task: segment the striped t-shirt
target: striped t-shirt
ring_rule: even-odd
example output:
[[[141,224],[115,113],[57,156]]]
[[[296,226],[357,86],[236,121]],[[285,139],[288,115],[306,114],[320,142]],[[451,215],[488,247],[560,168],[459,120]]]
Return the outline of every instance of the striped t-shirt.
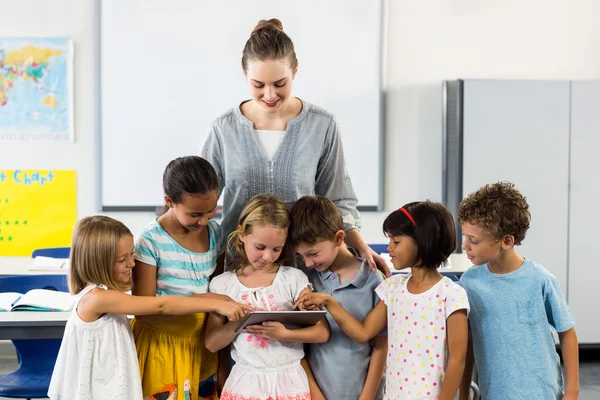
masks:
[[[185,296],[195,294],[208,293],[209,276],[215,271],[217,259],[225,250],[224,242],[221,227],[216,221],[210,220],[207,227],[209,233],[210,247],[208,251],[203,253],[193,252],[182,247],[165,231],[158,221],[154,219],[147,228],[140,232],[135,242],[135,259],[139,261],[158,268],[156,296],[171,295],[178,295]]]

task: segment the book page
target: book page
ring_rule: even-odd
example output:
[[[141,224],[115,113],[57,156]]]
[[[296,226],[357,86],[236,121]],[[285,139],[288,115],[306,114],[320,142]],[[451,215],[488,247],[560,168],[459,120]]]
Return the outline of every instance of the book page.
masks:
[[[29,266],[29,270],[63,270],[68,269],[69,265],[69,259],[47,257],[43,256],[38,256],[33,259],[33,263]]]
[[[14,292],[3,292],[5,293],[0,293],[0,312],[10,311],[12,307],[13,303],[15,303],[22,295],[22,294]]]
[[[72,295],[69,293],[43,289],[35,289],[28,292],[19,299],[12,308],[12,311],[70,311],[73,305],[76,296]]]

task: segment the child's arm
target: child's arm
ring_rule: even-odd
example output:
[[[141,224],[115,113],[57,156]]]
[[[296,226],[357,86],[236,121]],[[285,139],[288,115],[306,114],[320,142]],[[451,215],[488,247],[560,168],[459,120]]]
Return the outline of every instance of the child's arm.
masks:
[[[322,392],[315,379],[311,369],[308,361],[306,357],[301,360],[301,364],[306,374],[308,379],[311,398],[311,400],[326,400]]]
[[[558,333],[564,364],[566,382],[565,387],[565,394],[562,400],[574,400],[578,399],[580,389],[579,374],[578,340],[575,329],[572,328],[566,331]]]
[[[136,296],[156,297],[157,281],[156,275],[157,271],[156,267],[144,263],[140,261],[136,260],[133,270],[133,281],[132,294]],[[162,315],[152,315],[136,314],[136,319],[145,322],[152,322],[167,321],[178,317],[172,314]],[[227,296],[211,293],[192,295],[192,297],[200,297],[206,300],[217,300],[234,301]],[[217,269],[219,268],[217,264]]]
[[[305,343],[323,343],[329,341],[330,331],[328,325],[323,319],[315,325],[303,328],[290,330],[286,328],[283,324],[274,321],[266,322],[260,325],[252,325],[245,328],[246,332],[254,334],[266,336],[275,340]]]
[[[388,347],[387,336],[376,336],[373,340],[373,348],[367,376],[359,400],[370,400],[375,399],[378,389],[381,383],[385,367]]]
[[[355,318],[341,307],[339,303],[329,295],[322,293],[314,292],[303,295],[296,301],[296,305],[302,304],[305,308],[310,309],[314,307],[325,307],[344,332],[351,338],[358,343],[365,343],[373,338],[385,328],[387,324],[387,307],[382,300],[375,306],[362,323]]]
[[[467,348],[468,325],[467,320],[467,311],[464,309],[459,309],[451,314],[447,319],[447,336],[449,355],[449,361],[445,372],[445,376],[442,384],[439,399],[442,400],[453,400],[457,391],[464,371],[465,363],[465,359]]]
[[[164,296],[154,297],[129,295],[115,290],[96,289],[83,297],[79,304],[78,310],[88,316],[98,318],[102,315],[108,313],[127,315],[185,315],[203,312],[215,312],[234,320],[240,319],[253,309],[251,307],[230,301],[215,299],[209,299],[192,296],[188,297],[182,296]]]
[[[226,347],[218,351],[218,361],[217,384],[218,390],[217,396],[221,397],[220,396],[222,392],[225,383],[228,378],[230,370],[230,349],[227,345]]]
[[[210,351],[214,353],[228,346],[238,334],[235,331],[239,323],[232,321],[226,322],[225,317],[217,314],[211,313],[208,318],[205,339],[205,347]]]
[[[154,297],[156,296],[157,282],[157,267],[135,260],[135,266],[132,271],[132,294],[136,296],[143,296]],[[137,320],[145,322],[154,322],[165,321],[177,318],[177,316],[171,315],[136,315],[135,316]]]
[[[468,335],[467,348],[465,360],[465,365],[463,374],[460,386],[459,395],[459,400],[469,400],[472,380],[474,368],[475,363],[473,350],[472,335],[470,330],[468,330]]]

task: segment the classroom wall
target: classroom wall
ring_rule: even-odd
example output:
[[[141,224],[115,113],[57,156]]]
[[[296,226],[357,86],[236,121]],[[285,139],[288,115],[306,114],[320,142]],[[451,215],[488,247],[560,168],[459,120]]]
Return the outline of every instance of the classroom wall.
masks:
[[[407,202],[426,198],[441,200],[441,134],[442,124],[441,81],[445,79],[471,78],[550,79],[600,79],[600,32],[596,27],[600,25],[600,2],[593,0],[420,0],[388,0],[387,57],[386,179],[385,202],[387,210],[392,210]],[[97,115],[97,0],[2,0],[1,8],[0,36],[70,36],[75,43],[75,143],[0,143],[0,169],[76,169],[78,173],[78,216],[82,217],[98,212],[99,198]],[[382,242],[381,225],[387,213],[365,213],[363,233],[368,242]],[[154,216],[150,213],[110,213],[135,231],[139,230]],[[126,168],[127,160],[113,160]]]

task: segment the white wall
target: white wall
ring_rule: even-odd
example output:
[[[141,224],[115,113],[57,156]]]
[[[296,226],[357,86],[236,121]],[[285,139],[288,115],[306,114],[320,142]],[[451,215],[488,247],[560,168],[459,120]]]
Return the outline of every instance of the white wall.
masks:
[[[595,0],[388,0],[387,72],[386,187],[385,195],[386,209],[392,210],[407,202],[426,198],[441,200],[441,81],[445,79],[468,78],[558,79],[600,79],[600,2]],[[0,143],[0,168],[74,169],[78,170],[78,216],[83,217],[97,212],[99,184],[96,173],[96,101],[97,57],[95,0],[3,0],[0,36],[70,36],[75,42],[75,144]],[[386,213],[364,214],[364,236],[368,242],[382,242],[381,225]],[[136,232],[152,218],[152,213],[112,213]],[[127,160],[114,160],[126,167]],[[0,268],[8,263],[0,257]]]

